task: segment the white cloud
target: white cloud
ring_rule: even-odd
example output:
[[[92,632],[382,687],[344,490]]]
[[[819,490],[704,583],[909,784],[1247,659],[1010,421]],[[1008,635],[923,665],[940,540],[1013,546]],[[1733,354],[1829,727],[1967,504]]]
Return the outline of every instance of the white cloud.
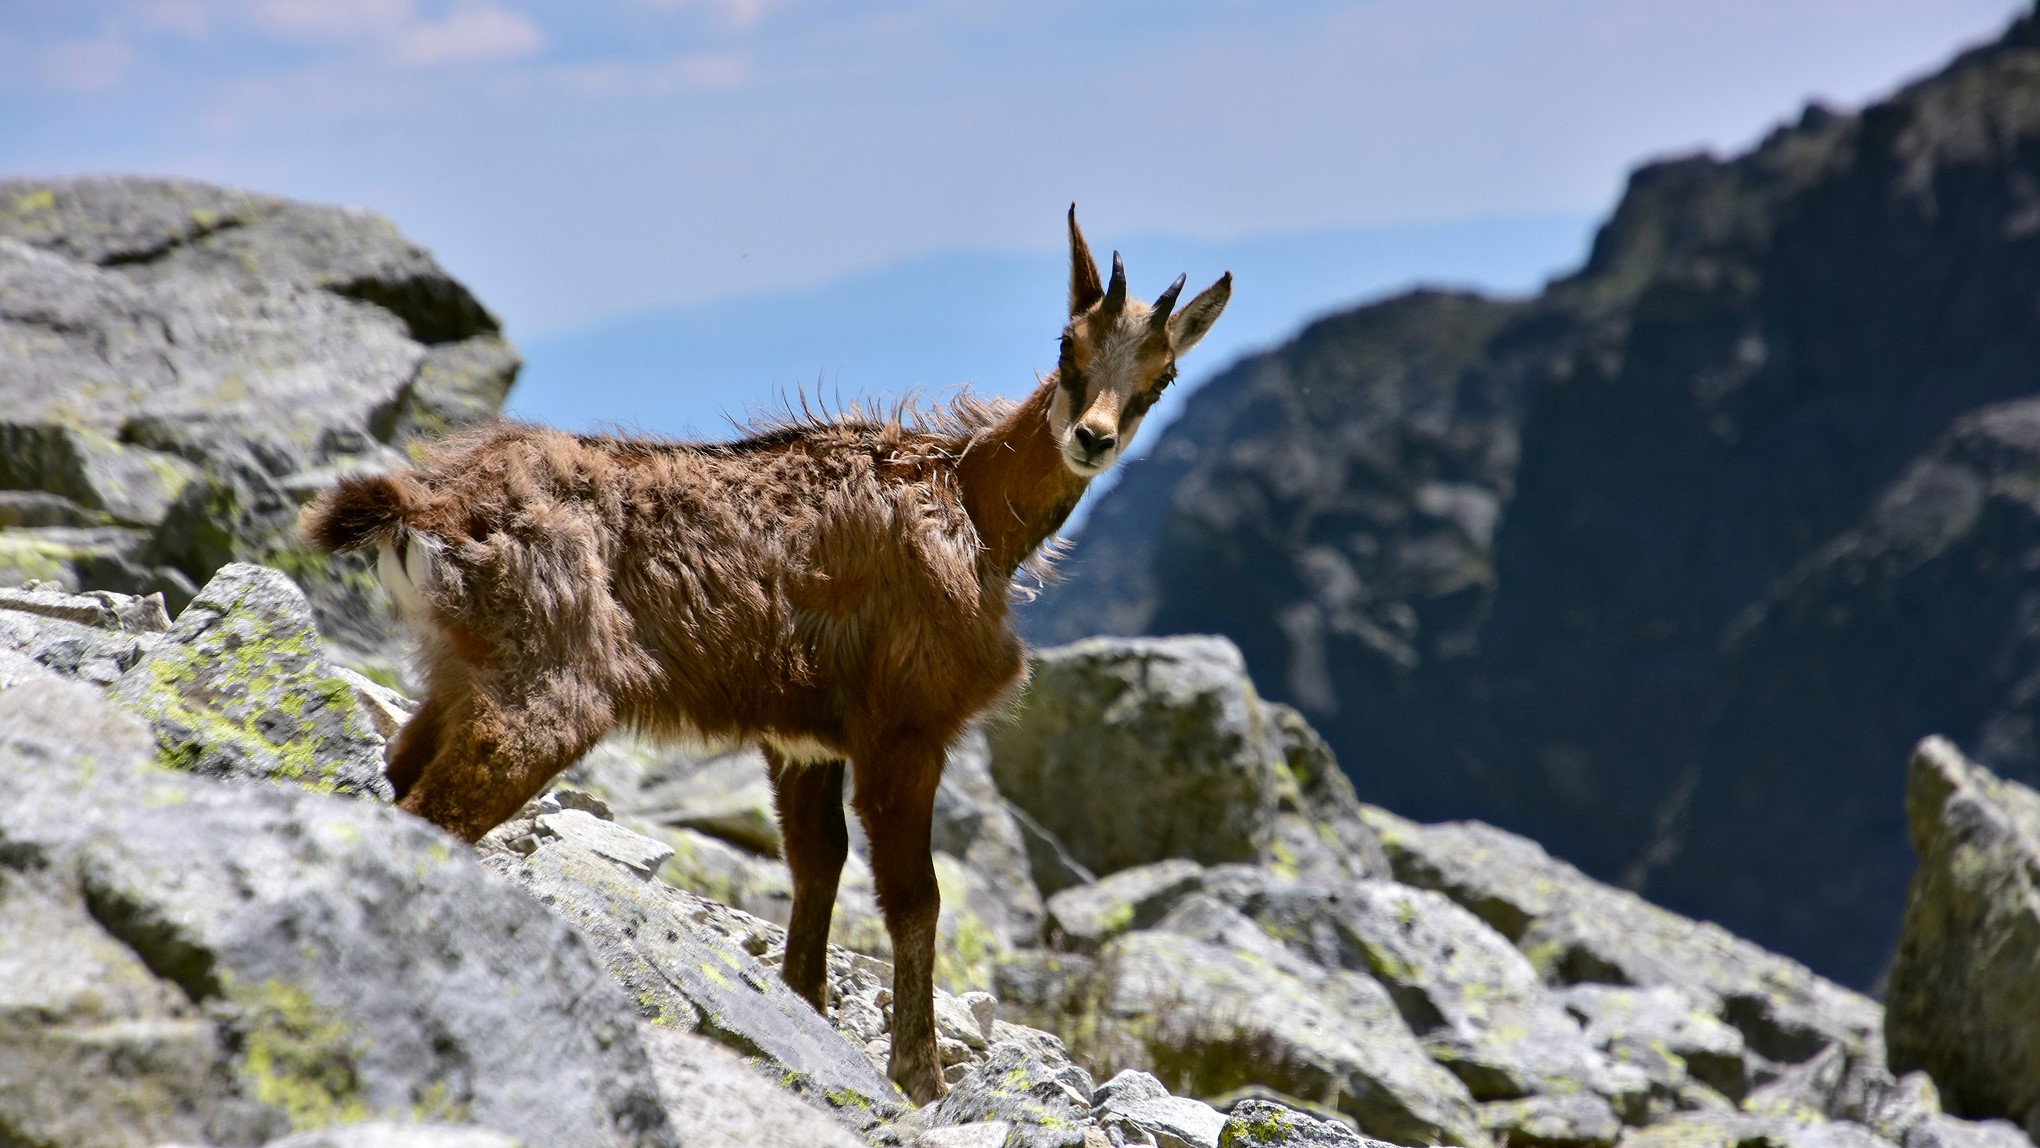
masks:
[[[171,32],[193,39],[203,36],[209,31],[212,21],[206,5],[196,0],[152,0],[135,10],[131,23],[138,29],[147,32]]]
[[[595,96],[657,97],[684,91],[734,91],[748,86],[754,77],[751,58],[739,52],[686,54],[653,62],[612,62],[562,66],[548,71],[547,76],[559,86],[578,93]]]
[[[411,0],[252,0],[251,13],[258,25],[283,38],[316,43],[341,43],[388,40],[420,21]]]
[[[671,11],[704,11],[720,23],[736,31],[749,31],[758,25],[769,7],[776,6],[776,0],[639,0],[651,7]]]
[[[537,27],[525,16],[482,0],[476,0],[456,6],[442,21],[411,23],[388,45],[395,59],[410,65],[430,65],[456,62],[517,59],[534,53],[542,46],[543,38]]]
[[[254,0],[251,11],[257,23],[279,37],[311,43],[364,45],[396,63],[419,66],[464,62],[518,59],[536,52],[543,44],[543,35],[529,18],[489,0],[460,0],[439,20],[420,13],[412,0]]]

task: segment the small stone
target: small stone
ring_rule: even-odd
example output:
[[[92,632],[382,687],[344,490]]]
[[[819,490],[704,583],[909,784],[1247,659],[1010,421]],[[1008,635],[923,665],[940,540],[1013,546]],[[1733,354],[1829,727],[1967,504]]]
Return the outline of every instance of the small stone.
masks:
[[[946,1067],[966,1063],[972,1061],[972,1050],[969,1045],[962,1041],[947,1037],[939,1037],[937,1043],[938,1060]]]
[[[674,851],[672,847],[633,832],[581,809],[566,809],[557,813],[541,814],[537,819],[538,832],[572,841],[599,855],[616,862],[643,879],[650,879]]]
[[[1228,1118],[1202,1101],[1172,1096],[1157,1078],[1147,1073],[1128,1069],[1108,1081],[1094,1092],[1092,1115],[1103,1128],[1133,1130],[1141,1139],[1125,1139],[1127,1143],[1150,1142],[1171,1148],[1216,1148]]]
[[[1219,1137],[1218,1148],[1372,1148],[1381,1142],[1366,1139],[1338,1124],[1320,1120],[1289,1107],[1263,1100],[1248,1099],[1234,1106]]]
[[[922,1131],[914,1141],[915,1148],[1003,1148],[1013,1126],[1007,1121],[985,1121],[970,1124],[933,1128]]]
[[[977,1023],[980,1034],[990,1041],[997,1019],[998,1001],[993,994],[979,990],[965,993],[960,998]]]

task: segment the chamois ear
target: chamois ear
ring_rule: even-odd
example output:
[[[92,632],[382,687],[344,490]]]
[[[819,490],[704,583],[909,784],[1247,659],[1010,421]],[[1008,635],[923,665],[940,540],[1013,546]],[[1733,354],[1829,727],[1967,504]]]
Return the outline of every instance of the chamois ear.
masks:
[[[1232,281],[1231,273],[1227,271],[1217,281],[1194,298],[1168,321],[1173,351],[1180,356],[1201,340],[1215,322],[1229,301]]]
[[[1069,295],[1069,313],[1073,316],[1081,314],[1103,298],[1104,292],[1097,265],[1077,223],[1075,203],[1071,204],[1068,216],[1068,225],[1071,253],[1071,275]]]

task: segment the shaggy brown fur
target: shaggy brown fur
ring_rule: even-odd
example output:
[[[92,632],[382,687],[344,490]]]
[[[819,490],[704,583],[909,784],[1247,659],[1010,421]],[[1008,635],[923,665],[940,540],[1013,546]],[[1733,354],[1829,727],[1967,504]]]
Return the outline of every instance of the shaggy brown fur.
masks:
[[[1015,571],[1058,529],[1093,475],[1110,465],[1173,370],[1175,353],[1199,339],[1226,303],[1229,275],[1172,317],[1177,282],[1154,309],[1128,299],[1116,255],[1112,288],[1104,291],[1071,211],[1072,304],[1060,368],[1018,405],[961,399],[928,416],[791,420],[738,443],[711,446],[561,432],[503,421],[442,442],[415,471],[344,479],[304,512],[303,534],[327,551],[379,546],[384,577],[422,638],[425,699],[391,746],[387,771],[403,807],[473,841],[509,816],[616,725],[660,737],[760,744],[767,758],[795,893],[783,978],[825,1012],[825,954],[830,915],[848,840],[841,807],[847,760],[896,961],[892,1076],[917,1103],[941,1094],[932,1012],[933,945],[939,900],[929,850],[931,811],[948,746],[968,722],[1020,684],[1026,663],[1006,618]]]

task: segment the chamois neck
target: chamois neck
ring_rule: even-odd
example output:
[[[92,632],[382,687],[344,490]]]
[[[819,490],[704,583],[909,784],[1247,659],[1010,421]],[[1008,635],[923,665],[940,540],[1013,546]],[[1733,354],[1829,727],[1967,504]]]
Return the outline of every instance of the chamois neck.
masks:
[[[958,462],[957,472],[966,509],[977,528],[994,567],[1009,575],[1053,534],[1073,511],[1090,481],[1070,471],[1049,426],[1050,410],[1059,393],[1058,375],[1052,372],[1024,402],[976,439]]]

